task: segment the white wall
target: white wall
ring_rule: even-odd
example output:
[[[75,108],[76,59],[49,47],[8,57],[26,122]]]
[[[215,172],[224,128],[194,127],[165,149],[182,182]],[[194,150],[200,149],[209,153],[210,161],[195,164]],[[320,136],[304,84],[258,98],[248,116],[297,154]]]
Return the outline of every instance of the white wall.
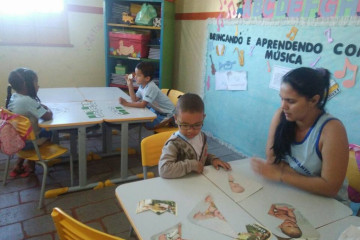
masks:
[[[4,106],[6,95],[6,87],[8,84],[8,76],[11,70],[20,67],[27,67],[32,69],[38,73],[40,87],[64,87],[87,86],[105,86],[105,65],[103,23],[103,14],[86,13],[69,11],[68,18],[70,42],[74,47],[43,47],[21,46],[0,46],[0,83],[1,87],[0,96],[0,106]],[[102,0],[68,0],[69,4],[97,7],[102,7]]]

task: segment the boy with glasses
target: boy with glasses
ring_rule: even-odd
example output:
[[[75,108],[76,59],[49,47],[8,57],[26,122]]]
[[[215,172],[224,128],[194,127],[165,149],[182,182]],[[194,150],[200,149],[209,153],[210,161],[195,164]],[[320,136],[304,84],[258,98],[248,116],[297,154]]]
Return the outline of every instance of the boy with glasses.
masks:
[[[179,98],[175,111],[175,120],[180,130],[176,132],[168,139],[163,148],[159,164],[159,175],[164,178],[176,178],[181,177],[191,172],[203,173],[204,164],[212,164],[217,169],[222,166],[225,170],[230,170],[231,168],[229,164],[221,160],[215,156],[207,152],[207,148],[208,148],[206,135],[201,130],[205,116],[204,111],[204,104],[202,100],[197,94],[187,93]]]

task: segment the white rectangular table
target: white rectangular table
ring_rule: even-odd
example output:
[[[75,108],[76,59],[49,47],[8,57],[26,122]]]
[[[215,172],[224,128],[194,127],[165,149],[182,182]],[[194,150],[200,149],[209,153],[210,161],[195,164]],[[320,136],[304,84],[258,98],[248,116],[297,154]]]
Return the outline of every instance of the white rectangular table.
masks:
[[[53,119],[49,121],[40,121],[39,126],[46,129],[55,130],[76,128],[78,133],[79,175],[79,186],[71,187],[65,192],[70,192],[85,189],[92,188],[98,185],[100,183],[95,183],[87,184],[86,153],[86,128],[96,124],[100,124],[106,121],[117,123],[122,125],[121,144],[121,155],[120,159],[121,163],[121,178],[115,179],[111,182],[118,182],[132,180],[138,177],[136,176],[127,176],[128,166],[128,155],[127,151],[128,143],[128,122],[146,122],[151,121],[156,118],[156,114],[147,109],[128,108],[119,104],[118,99],[114,99],[111,101],[85,101],[85,99],[78,89],[76,89],[81,97],[82,101],[65,101],[61,102],[48,100],[50,102],[44,102],[53,112]],[[107,90],[111,94],[118,92],[120,96],[125,94],[120,89],[114,88],[84,88],[85,96],[90,96],[91,89],[93,92],[93,97],[96,98],[98,92],[105,93]],[[90,118],[89,117],[82,108],[84,103],[92,103],[102,113],[98,117]],[[122,115],[118,114],[113,110],[115,106],[121,107],[126,110],[129,114]],[[54,92],[54,89],[45,89],[43,92],[43,96],[50,96],[47,91],[47,90],[57,96]],[[75,93],[72,87],[69,91]],[[55,190],[49,190],[56,192],[56,188]],[[63,92],[63,89],[58,90]]]
[[[316,228],[320,227],[351,215],[352,211],[349,207],[334,199],[321,196],[310,193],[285,184],[280,182],[273,182],[265,179],[253,172],[250,165],[250,159],[245,159],[241,160],[230,162],[233,170],[263,185],[263,188],[238,204],[260,222],[265,225],[271,226],[273,222],[273,217],[267,214],[272,203],[286,203],[291,205],[300,211],[305,218]]]
[[[320,228],[318,230],[320,233],[320,240],[338,239],[341,234],[351,225],[358,227],[360,227],[360,217],[354,216],[350,216],[345,218],[327,225]]]
[[[218,188],[202,175],[196,174],[191,174],[183,178],[177,179],[169,179],[155,178],[146,180],[123,184],[116,188],[116,195],[130,222],[139,238],[145,240],[150,240],[151,237],[169,228],[174,226],[180,222],[182,225],[182,237],[186,239],[229,240],[233,238],[227,236],[192,223],[188,218],[191,213],[192,209],[210,193],[214,200],[214,202],[234,231],[239,232],[246,232],[245,228],[246,224],[253,224],[257,221],[253,218],[234,202],[229,198]],[[136,212],[137,203],[145,199],[172,200],[176,202],[177,206],[177,216],[167,212],[160,215],[158,215],[150,211],[143,212],[138,214]]]

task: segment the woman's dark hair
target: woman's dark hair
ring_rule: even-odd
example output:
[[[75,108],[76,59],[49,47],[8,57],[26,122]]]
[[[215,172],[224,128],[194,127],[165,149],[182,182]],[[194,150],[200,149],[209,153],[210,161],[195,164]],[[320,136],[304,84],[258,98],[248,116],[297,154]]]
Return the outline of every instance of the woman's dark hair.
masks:
[[[13,89],[17,92],[20,92],[23,91],[26,87],[27,95],[36,100],[40,103],[40,100],[37,95],[37,93],[34,86],[34,81],[38,80],[37,75],[34,71],[26,68],[19,68],[14,70],[9,74],[8,81],[9,85],[7,89],[7,93],[6,106],[7,109],[10,100],[11,94],[11,89]]]
[[[143,72],[144,77],[150,77],[150,81],[152,80],[154,72],[154,67],[152,63],[150,62],[141,62],[136,65],[136,66],[137,69],[141,70],[142,74]]]
[[[327,101],[330,82],[330,72],[326,69],[323,68],[315,69],[304,67],[300,67],[289,72],[283,77],[282,82],[288,84],[300,95],[310,99],[316,95],[320,96],[317,106],[319,109],[324,111],[324,108]],[[291,143],[293,143],[295,139],[295,129],[296,123],[286,120],[285,114],[282,111],[280,118],[280,122],[275,131],[273,150],[275,155],[275,163],[279,163],[283,159],[286,154],[291,154]]]

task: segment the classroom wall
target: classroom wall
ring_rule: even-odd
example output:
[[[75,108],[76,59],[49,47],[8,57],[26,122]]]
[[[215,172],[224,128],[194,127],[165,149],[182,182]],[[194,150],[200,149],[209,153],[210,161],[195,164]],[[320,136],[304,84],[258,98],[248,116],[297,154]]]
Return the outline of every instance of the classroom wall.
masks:
[[[204,70],[204,66],[203,61],[205,53],[206,34],[207,24],[206,18],[199,20],[196,14],[201,13],[210,13],[219,11],[219,0],[206,0],[206,4],[201,0],[176,0],[176,5],[175,40],[174,78],[173,88],[186,92],[191,92],[203,95],[202,94],[203,88],[202,78]],[[181,20],[183,16],[185,18],[187,17],[180,14],[188,14],[191,13],[195,13],[195,16],[189,18],[194,20]]]
[[[214,91],[214,79],[212,75],[207,82],[207,75],[211,71],[209,58],[206,54],[207,48],[207,23],[206,18],[202,19],[201,15],[207,15],[214,19],[210,21],[214,25],[213,32],[216,32],[216,18],[219,14],[221,6],[219,0],[209,0],[206,5],[200,1],[178,0],[176,7],[177,18],[176,25],[175,75],[174,87],[186,92],[194,92],[203,96],[206,104],[207,112],[204,127],[205,131],[237,150],[247,155],[265,156],[265,146],[269,124],[273,113],[280,105],[277,92],[268,88],[268,78],[258,79],[264,81],[261,86],[257,86],[258,82],[249,82],[249,90],[244,94],[235,91]],[[266,0],[262,1],[255,1],[252,9],[243,10],[251,15],[245,18],[259,17],[265,22],[274,20],[284,18],[286,14],[290,17],[317,18],[324,19],[331,16],[338,17],[339,22],[344,17],[358,18],[360,7],[359,1],[355,0],[340,1],[308,0],[299,1],[285,0]],[[343,121],[349,136],[350,142],[360,144],[358,135],[359,129],[357,125],[359,110],[354,103],[360,100],[357,94],[359,83],[357,78],[355,87],[348,89],[341,86],[342,93],[329,102],[328,110]],[[331,72],[342,69],[344,58],[344,53],[336,58],[336,63],[330,58],[323,57],[318,66],[332,67]],[[316,37],[326,36],[322,33],[327,29],[320,29],[321,34],[316,32]],[[341,29],[338,29],[335,36],[338,42],[340,35]],[[357,65],[357,57],[352,57],[351,62]],[[357,47],[356,41],[353,41],[348,37],[346,42],[352,41]],[[252,74],[256,73],[251,69],[244,69]],[[352,31],[356,35],[358,31],[358,27]],[[219,61],[215,61],[216,66],[219,67]],[[236,107],[236,111],[231,109],[232,105]],[[251,35],[251,26],[247,32]],[[345,79],[339,79],[339,85]],[[281,3],[281,8],[274,7]],[[308,67],[310,59],[305,63]],[[263,20],[260,16],[263,12]],[[226,11],[225,5],[222,9]],[[243,23],[239,22],[239,27]],[[261,93],[262,89],[266,92]]]
[[[103,15],[98,11],[102,12],[102,0],[66,0],[70,7],[68,13],[68,22],[71,47],[27,46],[4,46],[0,45],[0,83],[1,87],[0,96],[0,106],[5,106],[6,90],[9,72],[18,67],[27,67],[32,69],[38,73],[40,87],[70,87],[85,86],[89,87],[96,86],[105,86],[105,65],[103,23]]]

